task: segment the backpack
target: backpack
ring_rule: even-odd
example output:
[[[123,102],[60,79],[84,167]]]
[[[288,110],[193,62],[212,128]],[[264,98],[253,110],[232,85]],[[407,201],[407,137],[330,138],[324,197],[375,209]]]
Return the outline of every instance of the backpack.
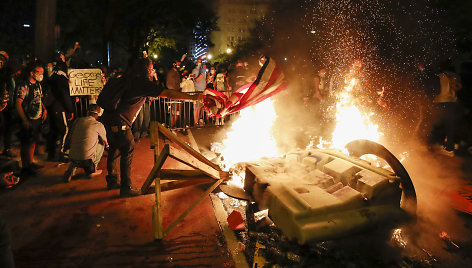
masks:
[[[123,95],[127,88],[127,82],[125,78],[118,78],[114,79],[110,79],[103,88],[98,96],[96,104],[106,111],[116,111],[121,103],[121,99]]]

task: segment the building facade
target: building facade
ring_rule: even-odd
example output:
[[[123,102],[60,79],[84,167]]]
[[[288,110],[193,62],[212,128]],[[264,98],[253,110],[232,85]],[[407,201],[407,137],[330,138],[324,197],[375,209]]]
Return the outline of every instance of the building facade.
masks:
[[[228,53],[241,42],[250,35],[251,30],[254,28],[256,21],[263,19],[271,3],[275,0],[215,0],[215,8],[218,18],[216,30],[212,32],[211,36],[214,47],[210,51],[214,56],[222,53]]]

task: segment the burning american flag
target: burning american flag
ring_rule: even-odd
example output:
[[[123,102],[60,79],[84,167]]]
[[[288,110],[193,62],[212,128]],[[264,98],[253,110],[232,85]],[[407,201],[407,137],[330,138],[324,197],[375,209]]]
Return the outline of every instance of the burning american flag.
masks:
[[[228,97],[224,93],[210,89],[206,89],[204,92],[204,108],[209,112],[209,116],[224,117],[225,115],[237,112],[245,108],[256,104],[276,94],[286,88],[287,86],[284,75],[279,67],[272,58],[263,56],[259,62],[263,64],[257,76],[256,80],[241,87],[234,92]]]

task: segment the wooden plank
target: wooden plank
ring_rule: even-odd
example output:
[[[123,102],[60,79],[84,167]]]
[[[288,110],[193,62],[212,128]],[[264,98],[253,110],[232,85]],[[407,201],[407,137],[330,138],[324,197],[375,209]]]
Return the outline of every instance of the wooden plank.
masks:
[[[228,251],[231,253],[236,268],[245,268],[250,267],[248,264],[243,251],[240,247],[239,241],[236,236],[233,230],[229,226],[227,219],[228,215],[224,208],[222,201],[218,197],[213,194],[210,194],[216,217],[223,234],[225,238]]]
[[[177,189],[195,185],[209,183],[213,183],[215,180],[209,177],[203,178],[205,177],[200,177],[202,178],[197,178],[189,180],[170,181],[163,183],[161,183],[161,192]],[[152,186],[149,190],[148,194],[150,194],[154,193],[154,190]]]
[[[191,130],[192,129],[188,129],[187,131],[187,135],[189,139],[190,146],[196,151],[200,153],[201,153],[199,149],[198,145],[195,139]]]
[[[141,194],[145,194],[148,192],[151,185],[153,181],[156,177],[157,176],[157,172],[160,170],[168,156],[169,156],[169,145],[165,143],[164,147],[158,157],[152,169],[141,188]]]
[[[195,185],[208,183],[212,183],[215,181],[211,178],[200,178],[202,179],[188,180],[176,181],[172,181],[164,183],[161,183],[161,191],[166,191],[181,188],[190,186]]]
[[[161,185],[159,176],[157,177],[155,181],[155,203],[153,206],[153,232],[154,238],[155,240],[159,240],[163,238],[164,236],[163,224],[162,207]]]
[[[164,135],[166,137],[173,142],[177,144],[184,150],[191,155],[200,161],[206,164],[216,170],[221,170],[219,166],[206,158],[198,152],[185,142],[183,141],[169,130],[160,124],[157,124],[160,133]]]
[[[214,178],[215,179],[220,179],[220,170],[216,169],[204,162],[201,162],[200,159],[196,158],[192,155],[188,154],[186,151],[182,151],[173,147],[169,147],[169,157],[173,158],[189,166],[202,171],[204,173]]]
[[[157,172],[157,176],[161,177],[162,179],[173,178],[181,178],[190,179],[194,177],[205,176],[205,172],[204,174],[201,170],[189,170],[169,169],[162,169]]]
[[[150,129],[149,127],[150,135],[150,145],[151,149],[153,149],[157,146],[158,136],[158,129],[157,124],[160,124],[156,121],[151,121],[150,124]]]
[[[206,190],[193,204],[189,207],[176,219],[168,226],[164,232],[164,237],[170,231],[185,217],[194,209],[196,205],[197,205],[207,196],[222,182],[223,182],[223,179],[219,179]]]

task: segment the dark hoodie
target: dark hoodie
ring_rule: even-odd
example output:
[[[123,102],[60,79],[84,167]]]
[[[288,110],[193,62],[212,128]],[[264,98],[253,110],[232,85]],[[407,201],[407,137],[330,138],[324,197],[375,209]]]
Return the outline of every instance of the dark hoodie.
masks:
[[[58,68],[53,74],[50,78],[49,83],[50,94],[52,95],[51,102],[48,109],[52,109],[55,112],[61,112],[74,113],[75,111],[73,103],[70,95],[69,86],[69,80],[67,76],[66,71],[62,68]]]

